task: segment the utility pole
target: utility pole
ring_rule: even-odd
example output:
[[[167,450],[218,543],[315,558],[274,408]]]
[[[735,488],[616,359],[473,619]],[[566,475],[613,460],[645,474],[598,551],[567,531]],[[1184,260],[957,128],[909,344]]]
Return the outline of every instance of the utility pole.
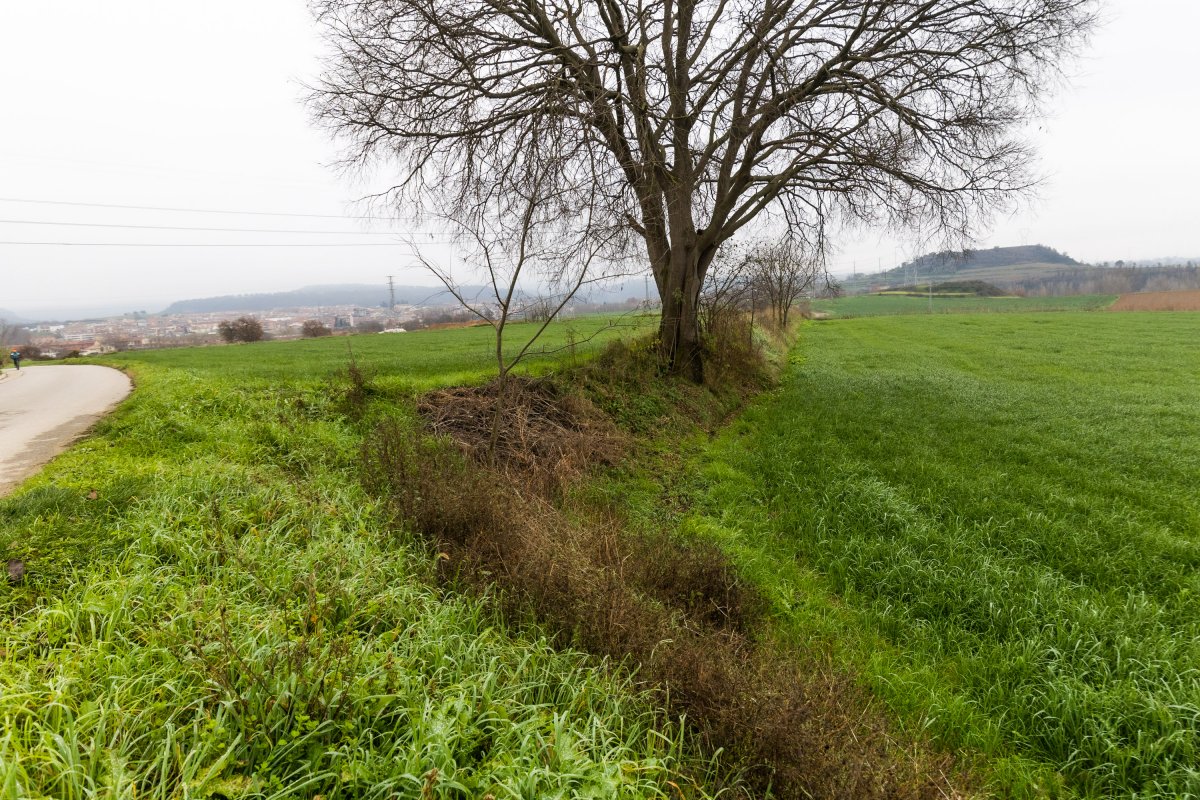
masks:
[[[931,270],[929,278],[929,313],[933,314],[933,275]]]
[[[394,314],[395,299],[394,298],[394,276],[390,275],[388,276],[389,292],[389,314]]]
[[[755,319],[756,305],[757,297],[756,284],[752,283],[751,286],[751,311],[749,331],[749,339],[748,344],[751,349],[753,349],[753,334]]]

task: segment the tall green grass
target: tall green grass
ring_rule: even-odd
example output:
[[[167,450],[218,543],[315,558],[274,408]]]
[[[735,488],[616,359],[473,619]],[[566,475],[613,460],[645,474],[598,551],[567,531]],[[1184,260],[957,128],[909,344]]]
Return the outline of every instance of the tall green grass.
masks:
[[[18,586],[0,585],[0,797],[113,798],[300,797],[707,797],[719,781],[674,724],[659,718],[650,700],[626,678],[569,651],[557,651],[537,628],[505,625],[484,601],[444,593],[433,578],[436,555],[393,526],[378,501],[361,489],[357,467],[362,425],[337,371],[346,367],[345,339],[133,354],[103,360],[130,370],[138,390],[96,433],[0,503],[0,557],[25,559],[28,579]],[[405,415],[405,391],[487,373],[479,330],[350,339],[358,365],[379,375],[371,414]],[[562,326],[549,339],[567,344],[572,335]]]
[[[810,324],[781,391],[757,405],[701,456],[700,508],[688,521],[694,531],[722,542],[773,599],[781,639],[856,663],[866,680],[912,730],[977,755],[994,788],[1008,796],[1200,797],[1200,379],[1200,321],[1188,314],[1008,315],[882,317]]]

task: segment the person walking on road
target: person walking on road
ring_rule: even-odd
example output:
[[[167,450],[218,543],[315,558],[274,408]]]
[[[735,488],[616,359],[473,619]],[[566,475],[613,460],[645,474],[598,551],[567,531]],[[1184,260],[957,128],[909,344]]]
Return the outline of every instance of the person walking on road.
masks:
[[[13,363],[15,368],[19,371],[20,369],[20,362],[22,358],[22,354],[17,350],[15,349],[10,352],[9,356]]]

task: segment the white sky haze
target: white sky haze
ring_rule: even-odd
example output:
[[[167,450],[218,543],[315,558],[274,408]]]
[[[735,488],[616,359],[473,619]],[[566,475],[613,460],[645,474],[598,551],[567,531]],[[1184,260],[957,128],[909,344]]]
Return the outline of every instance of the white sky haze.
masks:
[[[350,220],[172,212],[15,202],[11,200],[338,215],[362,213],[354,200],[383,186],[354,180],[330,168],[338,153],[325,132],[315,128],[301,102],[304,80],[314,77],[322,44],[303,0],[105,0],[3,0],[0,5],[0,242],[381,243],[392,239],[362,232],[396,230],[397,225]],[[1194,50],[1200,4],[1191,0],[1107,0],[1104,25],[1074,70],[1075,78],[1052,102],[1053,114],[1034,132],[1046,181],[1039,198],[1018,214],[978,233],[980,246],[1044,243],[1088,261],[1200,255],[1200,153],[1200,67]],[[30,317],[99,311],[159,310],[172,300],[220,294],[286,290],[314,283],[371,282],[432,283],[406,247],[58,247],[0,244],[0,307]],[[841,242],[834,271],[872,271],[916,254],[908,243],[876,232],[862,232]],[[36,222],[348,231],[345,235],[244,233],[40,225]]]

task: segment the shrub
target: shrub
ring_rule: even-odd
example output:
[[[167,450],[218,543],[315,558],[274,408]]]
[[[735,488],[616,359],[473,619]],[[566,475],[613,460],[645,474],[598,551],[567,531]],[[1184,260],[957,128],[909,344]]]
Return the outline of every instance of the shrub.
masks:
[[[261,323],[253,317],[244,316],[231,321],[222,321],[218,326],[218,331],[222,339],[227,343],[238,342],[254,342],[264,339],[264,332]]]
[[[307,320],[302,325],[301,332],[303,337],[308,338],[314,338],[328,336],[332,334],[332,330],[327,326],[318,320]]]

